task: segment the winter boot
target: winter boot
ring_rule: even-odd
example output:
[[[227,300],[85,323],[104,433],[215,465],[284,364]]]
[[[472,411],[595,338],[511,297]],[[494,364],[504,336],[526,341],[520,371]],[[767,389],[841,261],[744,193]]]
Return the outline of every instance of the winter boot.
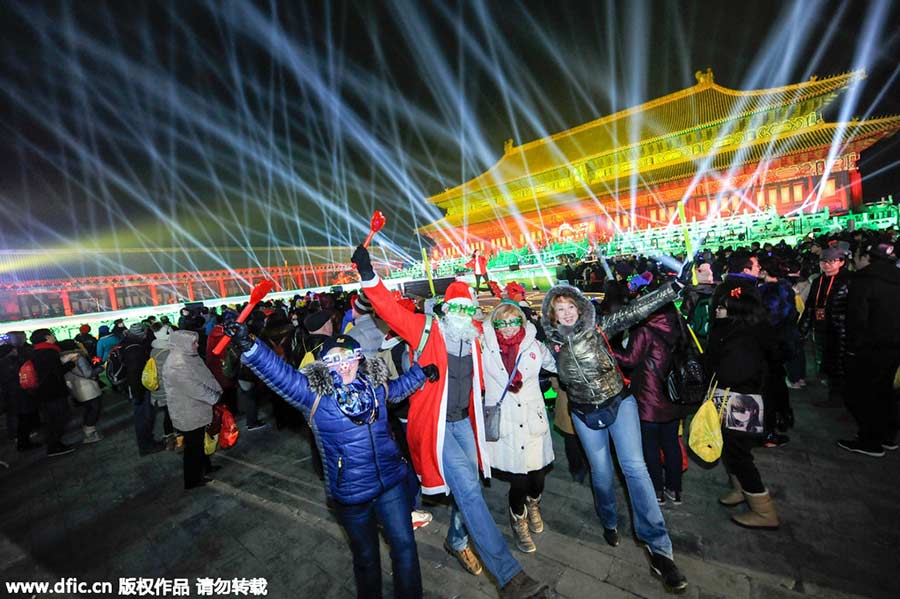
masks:
[[[527,509],[520,515],[516,515],[510,507],[510,524],[519,550],[526,553],[531,553],[536,551],[536,547],[531,537],[528,525],[528,516]]]
[[[756,494],[745,492],[744,494],[749,507],[750,511],[732,516],[732,520],[739,525],[748,528],[777,529],[781,524],[768,491]]]
[[[536,498],[526,497],[526,505],[528,520],[528,527],[532,533],[542,533],[544,529],[544,522],[540,510],[541,495]]]
[[[103,439],[103,435],[97,430],[95,426],[83,426],[84,437],[82,441],[83,444],[89,444],[98,442]]]
[[[548,586],[533,579],[520,570],[509,582],[500,589],[499,593],[500,599],[536,599],[545,597],[548,590]]]
[[[730,507],[736,506],[745,501],[745,497],[743,493],[743,490],[739,481],[735,475],[729,475],[729,480],[731,484],[732,488],[729,492],[719,497],[718,501],[723,505]]]

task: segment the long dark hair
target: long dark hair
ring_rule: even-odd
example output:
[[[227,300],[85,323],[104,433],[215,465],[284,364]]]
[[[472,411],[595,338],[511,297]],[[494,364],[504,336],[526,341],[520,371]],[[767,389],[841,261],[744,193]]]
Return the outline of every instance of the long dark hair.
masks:
[[[759,297],[751,293],[743,293],[739,292],[728,295],[724,300],[724,306],[726,310],[728,320],[735,325],[741,325],[749,327],[756,327],[768,321],[768,315],[766,310]],[[735,291],[742,290],[738,286]]]

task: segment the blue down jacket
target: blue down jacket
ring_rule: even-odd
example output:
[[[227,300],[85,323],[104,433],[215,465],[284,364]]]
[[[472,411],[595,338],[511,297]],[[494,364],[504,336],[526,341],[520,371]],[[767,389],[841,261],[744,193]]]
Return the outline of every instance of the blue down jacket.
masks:
[[[324,466],[327,494],[336,501],[345,504],[360,504],[371,500],[406,478],[408,466],[392,437],[387,415],[386,401],[397,402],[404,399],[424,383],[425,375],[417,364],[396,380],[388,381],[386,365],[379,359],[365,360],[357,376],[367,382],[368,391],[375,394],[378,405],[378,416],[372,424],[357,425],[339,410],[334,394],[334,383],[328,369],[320,362],[316,362],[298,371],[286,363],[265,345],[257,341],[253,347],[242,355],[243,362],[273,390],[303,413],[314,433]],[[318,394],[321,398],[313,418],[309,416]]]

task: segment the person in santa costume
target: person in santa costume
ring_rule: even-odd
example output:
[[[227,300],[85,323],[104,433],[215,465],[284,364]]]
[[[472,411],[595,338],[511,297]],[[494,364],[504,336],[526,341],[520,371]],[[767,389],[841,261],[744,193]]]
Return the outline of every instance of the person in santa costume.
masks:
[[[482,393],[484,382],[481,360],[482,349],[477,326],[473,319],[477,310],[471,287],[459,281],[450,284],[445,293],[441,316],[437,318],[423,314],[412,314],[401,306],[375,273],[367,250],[359,245],[351,258],[361,276],[361,284],[377,315],[415,350],[417,361],[436,365],[440,374],[436,382],[428,382],[409,398],[407,439],[415,470],[421,479],[423,494],[450,493],[453,498],[453,508],[445,548],[466,570],[475,575],[481,573],[483,563],[498,582],[500,598],[530,599],[544,596],[549,587],[526,575],[508,548],[491,515],[483,496],[479,474],[489,479],[491,470],[484,432]],[[470,536],[481,560],[475,555],[468,544]]]

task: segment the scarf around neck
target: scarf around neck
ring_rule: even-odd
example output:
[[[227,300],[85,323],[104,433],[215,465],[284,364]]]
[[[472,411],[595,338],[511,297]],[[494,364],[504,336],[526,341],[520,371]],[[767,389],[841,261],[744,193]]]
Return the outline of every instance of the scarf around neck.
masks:
[[[503,364],[508,375],[512,376],[512,380],[509,386],[509,390],[514,393],[518,392],[522,384],[522,377],[521,372],[517,369],[513,372],[516,367],[516,361],[521,343],[525,336],[525,327],[523,326],[518,333],[511,338],[507,339],[498,334],[496,335]]]

